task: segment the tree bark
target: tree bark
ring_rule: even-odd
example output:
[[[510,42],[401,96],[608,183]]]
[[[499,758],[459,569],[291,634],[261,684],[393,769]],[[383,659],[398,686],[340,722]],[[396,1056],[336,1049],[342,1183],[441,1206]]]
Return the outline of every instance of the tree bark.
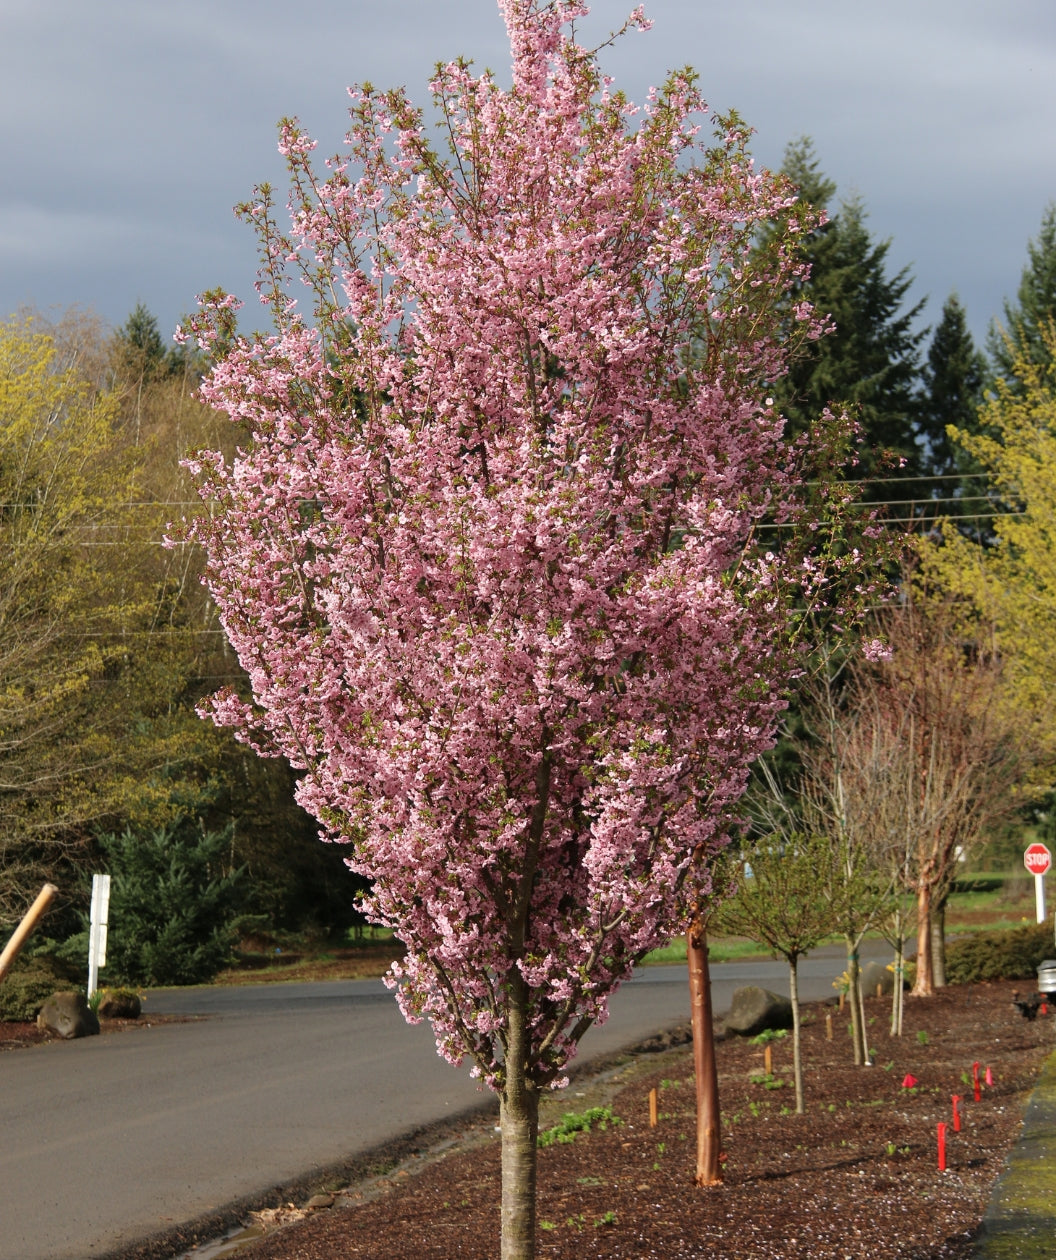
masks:
[[[934,996],[931,942],[931,886],[926,880],[920,880],[917,890],[917,914],[918,918],[917,933],[916,975],[912,992],[914,996]]]
[[[508,1014],[508,1050],[506,1055],[504,1084],[500,1098],[501,1134],[501,1260],[533,1260],[535,1253],[536,1178],[539,1094],[526,1072],[527,1050],[526,985],[518,975],[510,981],[510,996]]]
[[[801,1115],[805,1113],[801,1054],[801,1027],[798,991],[798,977],[797,958],[793,956],[788,959],[790,971],[790,994],[793,1022],[793,1065],[796,1114]]]
[[[857,944],[853,939],[848,939],[848,963],[847,972],[849,981],[847,997],[850,1008],[854,1063],[858,1066],[865,1065],[868,1059],[860,988],[860,973]]]
[[[720,1110],[715,1052],[706,931],[699,919],[694,921],[687,936],[691,1005],[691,1022],[694,1052],[697,1106],[697,1146],[695,1184],[702,1187],[722,1184]]]
[[[891,1037],[901,1037],[902,1033],[904,966],[904,952],[905,944],[904,931],[900,914],[897,929],[894,965],[894,978],[892,994],[892,1010],[890,1032]]]
[[[945,959],[945,927],[946,897],[944,896],[932,905],[930,917],[930,942],[933,986],[937,989],[946,986]]]

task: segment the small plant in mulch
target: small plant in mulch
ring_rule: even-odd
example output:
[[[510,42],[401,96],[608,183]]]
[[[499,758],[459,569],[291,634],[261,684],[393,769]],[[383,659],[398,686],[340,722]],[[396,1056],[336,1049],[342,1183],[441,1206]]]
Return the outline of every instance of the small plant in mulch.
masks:
[[[767,1029],[762,1032],[754,1036],[749,1039],[749,1044],[754,1045],[765,1045],[772,1042],[786,1038],[788,1034],[788,1029]]]
[[[562,1117],[560,1123],[540,1134],[537,1139],[538,1147],[544,1148],[559,1144],[568,1144],[575,1140],[577,1133],[589,1133],[593,1125],[597,1125],[603,1132],[611,1125],[616,1126],[622,1124],[622,1120],[613,1114],[612,1106],[591,1108],[581,1113],[565,1113]]]

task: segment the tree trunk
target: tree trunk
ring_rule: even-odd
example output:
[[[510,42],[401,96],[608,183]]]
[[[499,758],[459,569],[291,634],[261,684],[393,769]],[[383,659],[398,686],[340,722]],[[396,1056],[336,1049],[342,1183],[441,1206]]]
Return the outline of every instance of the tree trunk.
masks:
[[[940,900],[933,904],[930,917],[930,942],[933,984],[936,989],[946,986],[945,960],[945,918],[947,897],[943,896]]]
[[[896,933],[895,955],[893,973],[892,1008],[890,1032],[891,1037],[901,1037],[902,1031],[904,970],[904,955],[905,939],[900,915]]]
[[[697,1147],[695,1185],[703,1187],[722,1184],[720,1111],[711,1001],[709,964],[705,929],[699,919],[694,921],[687,936],[691,1007],[691,1022],[694,1052],[697,1105]]]
[[[863,1013],[860,989],[860,972],[857,948],[857,943],[848,937],[848,963],[847,972],[849,981],[847,997],[850,1008],[851,1020],[851,1032],[855,1065],[862,1066],[867,1062]]]
[[[931,942],[931,886],[923,879],[917,886],[917,933],[916,976],[912,992],[914,996],[934,996]]]
[[[798,993],[798,981],[797,958],[793,956],[789,958],[790,978],[790,993],[793,1022],[793,1066],[796,1110],[796,1114],[804,1114],[804,1098],[801,1053],[801,1029]]]
[[[511,980],[508,1016],[508,1049],[505,1065],[505,1080],[500,1099],[501,1131],[501,1260],[533,1260],[535,1253],[535,1211],[539,1093],[526,1074],[527,1050],[526,986],[518,976]]]

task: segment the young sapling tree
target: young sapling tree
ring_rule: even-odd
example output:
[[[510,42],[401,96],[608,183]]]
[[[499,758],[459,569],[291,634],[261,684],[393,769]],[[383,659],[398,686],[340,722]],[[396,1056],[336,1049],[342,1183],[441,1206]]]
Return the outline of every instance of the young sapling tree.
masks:
[[[740,867],[735,894],[718,910],[717,921],[723,931],[759,942],[788,962],[793,1024],[793,1059],[796,1114],[804,1114],[804,1097],[801,1055],[801,1026],[798,987],[798,959],[819,944],[835,927],[828,894],[840,855],[828,835],[777,831],[755,837],[744,844],[737,855]]]

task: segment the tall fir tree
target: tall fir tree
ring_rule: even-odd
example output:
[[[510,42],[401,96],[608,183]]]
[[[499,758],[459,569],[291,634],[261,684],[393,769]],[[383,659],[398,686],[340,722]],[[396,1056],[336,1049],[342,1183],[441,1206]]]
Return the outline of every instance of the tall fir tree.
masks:
[[[987,369],[985,358],[976,346],[967,324],[965,309],[955,293],[948,296],[931,340],[921,378],[920,411],[920,432],[925,445],[923,457],[924,469],[933,479],[932,499],[945,502],[945,513],[971,535],[985,538],[990,532],[991,507],[978,461],[950,436],[950,426],[970,435],[979,432],[979,414],[984,398]],[[957,498],[958,508],[951,508],[947,500]]]
[[[920,411],[920,433],[926,445],[924,460],[927,471],[936,476],[951,476],[968,470],[967,457],[964,451],[951,440],[947,429],[951,425],[970,433],[978,430],[978,413],[983,401],[986,366],[968,328],[965,310],[955,292],[947,299],[932,337],[923,371]]]
[[[166,349],[156,318],[143,303],[139,301],[116,335],[116,347],[124,375],[146,379],[165,374],[166,358]]]
[[[1017,360],[1043,367],[1050,357],[1049,344],[1042,333],[1056,320],[1056,202],[1051,202],[1045,210],[1038,236],[1028,243],[1028,262],[1022,272],[1015,304],[1006,300],[1003,307],[1003,319],[991,328],[987,346],[995,375],[1011,385],[1017,380]]]
[[[810,138],[802,138],[788,146],[781,171],[798,187],[801,198],[831,217],[804,240],[803,255],[810,265],[810,277],[801,284],[795,300],[810,300],[818,313],[831,317],[833,331],[810,344],[793,364],[788,377],[775,388],[777,399],[794,430],[801,431],[826,407],[850,409],[860,427],[862,439],[857,476],[876,481],[864,493],[870,499],[892,500],[906,498],[904,478],[923,470],[923,448],[918,440],[918,404],[919,346],[925,334],[913,328],[924,301],[905,306],[913,279],[907,267],[890,277],[887,268],[891,241],[874,241],[867,227],[865,207],[856,196],[842,201],[834,214],[828,209],[837,187],[821,174]],[[885,471],[898,480],[885,484]]]

